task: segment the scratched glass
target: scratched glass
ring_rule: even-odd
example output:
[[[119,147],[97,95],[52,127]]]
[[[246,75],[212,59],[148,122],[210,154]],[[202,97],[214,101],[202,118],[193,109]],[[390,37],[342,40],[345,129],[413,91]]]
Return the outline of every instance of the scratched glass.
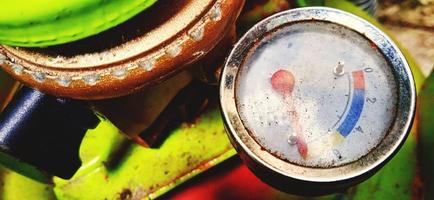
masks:
[[[391,126],[395,117],[397,108],[397,95],[396,82],[388,62],[373,44],[361,35],[345,27],[323,22],[306,22],[284,27],[263,38],[251,49],[240,70],[236,88],[237,106],[241,119],[251,135],[265,150],[284,160],[300,165],[314,167],[323,167],[340,166],[357,160],[368,153],[379,144]]]

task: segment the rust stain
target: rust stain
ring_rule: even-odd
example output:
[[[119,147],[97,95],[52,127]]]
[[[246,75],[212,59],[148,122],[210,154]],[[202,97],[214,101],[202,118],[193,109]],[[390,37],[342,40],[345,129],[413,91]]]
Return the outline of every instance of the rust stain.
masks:
[[[123,190],[119,195],[119,199],[122,200],[128,200],[132,198],[132,191],[130,189],[126,188],[127,189],[123,189]]]

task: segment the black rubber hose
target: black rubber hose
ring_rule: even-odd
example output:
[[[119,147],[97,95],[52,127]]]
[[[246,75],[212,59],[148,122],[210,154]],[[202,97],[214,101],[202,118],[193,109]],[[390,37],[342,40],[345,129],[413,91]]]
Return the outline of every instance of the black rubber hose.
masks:
[[[33,167],[46,173],[66,179],[70,178],[81,165],[81,161],[79,157],[79,147],[84,136],[88,129],[92,129],[96,127],[99,122],[99,118],[87,107],[85,102],[69,99],[60,98],[48,95],[34,89],[23,87],[17,93],[5,109],[0,116],[0,152],[14,158],[18,163],[12,163],[11,159],[2,160],[3,164],[32,178],[34,178],[32,174],[22,169],[18,169],[22,164],[28,164]]]

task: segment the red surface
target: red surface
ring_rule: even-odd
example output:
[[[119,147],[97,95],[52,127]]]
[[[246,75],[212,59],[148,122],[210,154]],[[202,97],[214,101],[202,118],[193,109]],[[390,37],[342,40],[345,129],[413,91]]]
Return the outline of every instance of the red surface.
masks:
[[[256,177],[252,173],[245,165],[241,164],[238,159],[232,159],[217,167],[219,169],[213,169],[193,179],[193,180],[177,189],[172,193],[161,199],[184,200],[193,200],[197,199],[204,200],[211,200],[234,199],[243,200],[241,199],[257,200],[270,199],[276,196],[280,192],[274,189],[262,182]]]

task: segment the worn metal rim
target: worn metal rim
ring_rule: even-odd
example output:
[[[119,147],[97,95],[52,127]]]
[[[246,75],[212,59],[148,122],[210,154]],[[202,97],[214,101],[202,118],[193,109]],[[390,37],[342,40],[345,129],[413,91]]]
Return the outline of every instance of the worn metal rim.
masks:
[[[334,9],[321,7],[311,7],[291,10],[276,14],[258,23],[243,36],[232,51],[224,67],[220,84],[220,97],[222,112],[228,134],[233,144],[242,155],[248,166],[261,177],[267,179],[266,181],[275,185],[284,182],[298,183],[318,189],[324,186],[328,188],[341,189],[359,182],[369,177],[389,160],[398,150],[408,135],[414,118],[416,97],[414,82],[409,66],[403,55],[389,37],[368,22],[356,16],[346,12]],[[299,166],[282,160],[263,150],[261,146],[251,137],[238,114],[236,102],[236,85],[239,72],[248,51],[253,46],[254,40],[279,27],[292,23],[312,20],[330,22],[352,29],[376,44],[378,48],[392,68],[398,87],[398,106],[396,117],[389,132],[375,149],[357,161],[336,167],[328,168],[316,168]],[[276,186],[286,191],[285,186]],[[268,178],[263,176],[273,176]]]
[[[172,24],[180,26],[178,32],[171,33],[163,40],[161,35],[154,34],[150,40],[147,33],[126,43],[116,46],[114,51],[110,49],[90,54],[86,53],[81,54],[74,60],[67,56],[47,56],[37,51],[7,46],[0,46],[0,64],[4,70],[23,83],[54,95],[82,99],[101,99],[126,95],[139,89],[159,82],[171,76],[185,66],[201,58],[217,44],[232,27],[245,1],[213,0],[201,2],[186,2],[189,10],[200,10],[199,14],[186,14],[178,18],[168,20],[169,25],[163,28],[168,31],[172,29]],[[112,54],[125,55],[115,59],[110,58]],[[157,27],[160,32],[167,32]],[[154,45],[142,46],[149,43]],[[69,65],[72,67],[63,67]]]

